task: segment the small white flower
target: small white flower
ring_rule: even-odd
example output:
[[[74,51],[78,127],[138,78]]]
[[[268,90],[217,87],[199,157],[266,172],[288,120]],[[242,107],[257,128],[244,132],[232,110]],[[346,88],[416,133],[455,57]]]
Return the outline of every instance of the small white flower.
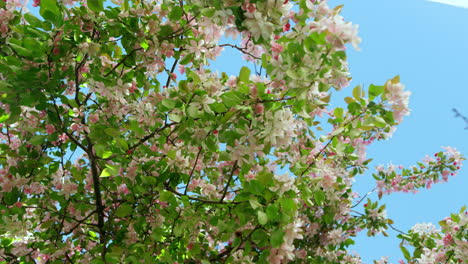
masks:
[[[418,223],[411,228],[412,233],[416,233],[422,236],[426,235],[430,235],[438,232],[441,231],[437,229],[436,226],[431,223]]]

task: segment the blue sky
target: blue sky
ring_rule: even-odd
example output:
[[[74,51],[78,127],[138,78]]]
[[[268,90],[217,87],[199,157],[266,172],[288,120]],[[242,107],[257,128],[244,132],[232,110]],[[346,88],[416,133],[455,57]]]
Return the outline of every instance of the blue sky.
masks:
[[[463,120],[455,117],[451,109],[455,108],[468,116],[468,9],[461,8],[435,2],[450,2],[459,6],[468,6],[468,0],[378,0],[356,0],[352,1],[329,0],[330,6],[345,4],[342,14],[347,20],[360,25],[360,35],[363,40],[359,52],[349,49],[348,56],[353,81],[347,92],[356,85],[382,84],[388,79],[399,74],[402,81],[413,94],[410,101],[412,112],[404,121],[390,140],[374,144],[369,148],[368,157],[374,158],[373,166],[390,162],[408,166],[419,160],[440,150],[442,146],[452,145],[468,156],[468,131]],[[468,168],[463,168],[459,174],[448,183],[435,185],[429,190],[423,190],[418,194],[398,194],[384,197],[383,202],[387,203],[387,212],[389,217],[395,220],[395,227],[405,231],[411,228],[415,223],[428,222],[436,223],[453,212],[468,204]],[[390,256],[390,261],[395,262],[402,256],[398,248],[399,240],[395,238],[396,232],[390,232],[390,238],[379,237],[369,238],[362,236],[358,237],[357,244],[353,249],[363,257],[365,263],[370,263],[381,256]],[[226,50],[227,56],[212,65],[213,67],[236,75],[243,63],[237,52]],[[356,188],[363,194],[375,187],[370,174],[357,177]],[[30,8],[37,15],[38,8]]]
[[[352,87],[359,84],[367,85],[371,83],[381,84],[395,75],[400,75],[402,81],[412,93],[410,101],[411,115],[407,117],[390,140],[372,145],[367,156],[374,158],[374,165],[392,162],[396,164],[408,165],[440,150],[440,146],[453,146],[468,155],[468,132],[462,119],[454,118],[451,108],[456,108],[462,113],[468,114],[468,9],[461,8],[435,2],[459,2],[454,4],[468,6],[468,1],[452,0],[438,0],[434,2],[422,0],[357,0],[353,1],[331,0],[329,5],[345,4],[342,15],[348,20],[360,25],[360,36],[363,40],[360,53],[350,49],[348,53],[351,73],[353,77]],[[400,194],[384,197],[387,207],[388,216],[395,220],[395,227],[407,231],[413,224],[421,222],[437,222],[468,203],[468,170],[465,166],[449,183],[435,185],[429,190],[423,190],[417,194]],[[390,256],[390,260],[395,262],[402,256],[398,248],[399,240],[381,237],[373,238],[359,237],[355,249],[364,259],[366,264],[382,256]],[[357,178],[356,188],[363,192],[372,188],[372,181],[369,174]]]

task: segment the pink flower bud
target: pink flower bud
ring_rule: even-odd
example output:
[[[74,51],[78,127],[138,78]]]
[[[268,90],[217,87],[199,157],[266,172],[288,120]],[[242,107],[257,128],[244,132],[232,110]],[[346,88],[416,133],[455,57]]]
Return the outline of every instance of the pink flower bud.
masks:
[[[272,51],[275,53],[280,53],[284,50],[283,46],[275,42],[272,42],[271,45]]]
[[[74,131],[78,131],[80,128],[80,127],[77,123],[73,123],[70,127],[70,129]]]
[[[264,111],[264,105],[260,103],[258,104],[256,104],[254,109],[256,114],[262,114]]]
[[[89,117],[89,121],[93,123],[95,123],[99,121],[99,115],[95,113],[94,114],[90,114]]]
[[[54,126],[50,124],[47,124],[46,127],[46,131],[49,135],[55,132],[56,131]]]

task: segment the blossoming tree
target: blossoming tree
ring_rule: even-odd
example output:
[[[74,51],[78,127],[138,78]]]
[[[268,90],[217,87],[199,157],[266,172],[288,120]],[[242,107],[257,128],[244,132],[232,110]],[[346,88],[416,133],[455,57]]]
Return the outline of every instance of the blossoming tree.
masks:
[[[340,7],[331,9],[321,0],[267,0],[220,1],[212,0],[116,0],[107,6],[100,0],[75,1],[35,0],[33,6],[39,10],[40,17],[32,15],[21,0],[0,0],[0,212],[0,263],[360,263],[360,257],[347,251],[357,233],[363,231],[372,236],[392,227],[393,221],[386,217],[384,205],[372,200],[357,199],[352,189],[354,177],[367,171],[366,146],[377,140],[385,140],[408,113],[408,93],[397,76],[381,85],[354,88],[344,107],[333,108],[329,103],[333,91],[346,87],[350,79],[346,61],[345,44],[358,45],[357,27],[340,17]],[[467,212],[463,209],[441,222],[441,231],[430,225],[418,225],[406,233],[399,234],[405,263],[456,263],[468,260]],[[410,168],[391,166],[375,170],[376,187],[379,197],[395,192],[413,192],[454,175],[463,159],[455,149],[448,147]],[[220,57],[225,49],[237,49],[251,67],[241,67],[237,76],[229,76],[210,67],[210,62]]]

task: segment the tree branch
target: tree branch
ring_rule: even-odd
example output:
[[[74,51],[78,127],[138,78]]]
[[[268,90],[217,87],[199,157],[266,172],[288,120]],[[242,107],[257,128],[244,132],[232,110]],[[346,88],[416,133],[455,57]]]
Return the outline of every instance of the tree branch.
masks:
[[[88,156],[91,162],[91,170],[93,181],[93,187],[95,196],[96,204],[96,211],[98,219],[98,227],[100,235],[100,243],[102,247],[102,260],[106,263],[105,257],[107,249],[106,246],[106,234],[104,228],[104,207],[102,201],[100,185],[100,180],[98,166],[93,151],[93,145],[90,139],[87,137],[88,144],[88,148],[87,150]]]
[[[189,178],[188,178],[186,186],[184,191],[184,195],[188,194],[187,193],[188,187],[190,183],[192,177],[196,166],[198,162],[199,157],[202,151],[202,148],[200,148],[197,154],[196,159],[194,163],[191,171],[189,175]]]
[[[213,204],[239,204],[243,202],[227,202],[215,200],[207,200],[196,197],[190,196],[191,195],[186,195],[175,190],[170,187],[171,186],[166,185],[166,190],[171,192],[181,197],[184,196],[185,196],[190,200],[192,200],[204,203]]]
[[[233,177],[234,173],[237,168],[238,161],[236,160],[234,163],[230,174],[229,177],[228,181],[225,187],[221,198],[220,197],[220,202],[223,202],[223,200],[225,197],[231,181]]]
[[[136,48],[138,49],[134,49],[129,53],[124,56],[110,71],[104,75],[104,77],[108,77],[111,73],[115,71],[116,67],[117,68],[124,63],[127,58],[133,55],[136,51],[143,50],[143,48]]]

